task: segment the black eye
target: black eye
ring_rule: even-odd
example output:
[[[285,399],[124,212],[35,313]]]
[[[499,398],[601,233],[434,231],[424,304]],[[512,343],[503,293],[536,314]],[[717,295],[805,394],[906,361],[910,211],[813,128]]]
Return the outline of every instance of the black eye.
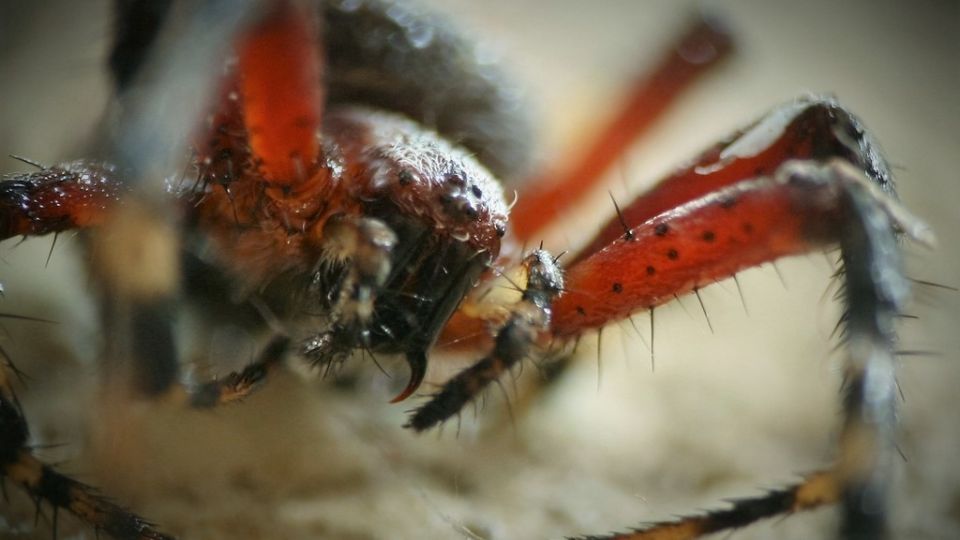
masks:
[[[448,173],[445,177],[446,182],[452,185],[456,186],[461,187],[465,185],[465,181],[462,175],[458,173]]]

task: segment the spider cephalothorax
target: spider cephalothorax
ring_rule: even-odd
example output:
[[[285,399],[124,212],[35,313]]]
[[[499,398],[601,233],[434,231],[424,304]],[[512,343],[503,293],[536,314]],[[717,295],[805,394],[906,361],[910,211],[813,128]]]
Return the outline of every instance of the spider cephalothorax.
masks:
[[[250,176],[240,175],[218,189],[198,194],[198,226],[212,234],[209,258],[241,284],[241,290],[260,293],[281,318],[297,320],[300,331],[313,334],[306,356],[322,362],[362,347],[371,352],[405,353],[414,371],[404,397],[418,387],[426,369],[426,355],[452,312],[500,252],[500,239],[506,231],[507,211],[501,187],[475,159],[412,122],[392,114],[351,107],[333,110],[326,116],[324,128],[325,156],[314,181],[299,193],[275,193]]]

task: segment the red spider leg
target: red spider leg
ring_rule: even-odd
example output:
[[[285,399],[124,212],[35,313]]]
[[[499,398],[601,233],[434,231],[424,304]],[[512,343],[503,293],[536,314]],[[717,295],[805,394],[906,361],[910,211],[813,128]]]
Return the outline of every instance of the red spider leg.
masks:
[[[714,174],[744,159],[760,167],[763,174],[736,180],[637,224],[619,215],[620,237],[601,249],[579,257],[566,273],[567,294],[554,303],[553,335],[566,339],[619,319],[640,308],[650,308],[753,265],[827,244],[840,244],[844,265],[846,320],[850,354],[846,369],[845,418],[837,466],[827,474],[839,488],[833,496],[817,498],[816,505],[843,501],[843,536],[849,538],[885,536],[886,497],[895,423],[894,321],[909,296],[909,283],[903,274],[895,231],[901,231],[924,243],[933,240],[924,226],[895,203],[891,177],[873,142],[852,115],[830,101],[799,102],[801,114],[784,115],[784,108],[727,144],[719,153],[709,153],[694,166],[702,174]],[[727,520],[728,515],[771,515],[769,508],[792,494],[774,491],[764,497],[738,502],[732,510],[691,517],[614,538],[690,538],[743,523]],[[787,148],[812,148],[810,159],[795,160],[793,151],[787,151],[785,163],[755,161],[785,138],[795,140]],[[649,201],[643,196],[634,202],[640,209]]]
[[[316,10],[305,10],[288,1],[279,1],[272,10],[249,30],[238,47],[240,81],[243,103],[243,114],[250,145],[264,180],[277,186],[290,187],[312,176],[319,153],[318,129],[322,112],[321,63]]]
[[[702,153],[691,164],[677,171],[624,207],[602,227],[595,237],[566,264],[575,273],[588,273],[585,268],[574,270],[580,262],[623,237],[629,225],[643,223],[667,211],[744,179],[769,175],[777,165],[789,159],[819,159],[847,155],[852,151],[832,131],[835,118],[847,118],[857,130],[861,129],[855,120],[830,99],[811,99],[782,106],[762,120]],[[485,321],[461,310],[451,320],[445,332],[445,342],[474,344],[480,338],[468,339],[469,336],[487,336]],[[643,305],[612,291],[612,284],[606,283],[606,294],[614,299],[597,298],[596,303],[603,305],[609,300],[627,305],[614,318],[618,320]],[[652,288],[663,286],[663,271],[660,276],[644,281]],[[746,148],[753,154],[747,159],[729,159]],[[637,267],[646,274],[650,265],[657,272],[656,264]],[[610,257],[611,264],[622,264],[614,255]],[[602,316],[596,326],[602,325],[607,319]],[[668,293],[662,299],[670,300],[672,293]],[[570,302],[568,295],[559,302]]]
[[[574,267],[585,258],[600,251],[621,237],[629,224],[640,224],[664,212],[747,178],[769,175],[777,165],[789,159],[821,159],[849,154],[850,150],[832,132],[835,117],[846,118],[860,131],[859,124],[830,99],[811,99],[781,106],[762,120],[702,153],[690,165],[678,170],[630,203],[604,225],[593,239],[566,263],[568,268]],[[450,321],[444,335],[444,342],[472,345],[488,337],[484,319],[461,309]],[[751,145],[751,156],[747,159],[728,159],[739,150]],[[624,317],[636,308],[628,308],[619,312],[617,319]],[[618,301],[633,305],[629,299],[617,294]],[[657,287],[663,282],[649,280],[650,287]],[[639,268],[643,272],[650,272],[645,266]],[[766,140],[760,139],[765,133],[769,134]],[[669,300],[672,293],[663,297]]]
[[[588,537],[592,540],[686,540],[727,529],[738,528],[760,519],[834,503],[842,502],[841,537],[851,539],[888,537],[886,515],[891,462],[894,456],[894,432],[896,416],[896,395],[895,322],[909,295],[909,280],[904,276],[895,228],[905,232],[917,240],[928,242],[933,240],[921,222],[908,215],[872,182],[886,178],[886,170],[880,170],[878,177],[865,180],[862,171],[844,161],[834,160],[824,165],[807,162],[794,162],[784,165],[797,180],[839,184],[844,202],[843,225],[834,236],[841,246],[846,310],[842,318],[847,324],[848,357],[844,377],[844,422],[836,465],[831,469],[808,476],[800,483],[786,489],[770,490],[759,497],[731,500],[732,508],[650,525],[628,533]]]
[[[620,239],[574,264],[564,274],[563,294],[551,306],[552,317],[544,327],[546,336],[567,340],[626,317],[638,309],[651,308],[742,269],[784,256],[803,252],[835,240],[844,215],[842,189],[838,184],[791,176],[791,161],[781,167],[774,176],[745,179],[683,204],[637,226],[626,226]],[[416,411],[409,424],[413,429],[424,430],[455,414],[488,384],[532,351],[531,340],[503,340],[503,329],[497,335],[494,355],[459,374],[425,405]]]
[[[505,232],[505,212],[500,188],[467,157],[399,116],[341,104],[324,113],[323,160],[304,163],[302,142],[317,145],[317,125],[303,126],[320,117],[319,109],[309,110],[319,97],[316,92],[295,96],[301,101],[265,100],[261,96],[277,84],[307,85],[319,68],[299,70],[296,65],[321,61],[317,53],[297,52],[300,47],[318,47],[303,36],[311,33],[285,2],[240,45],[235,99],[240,105],[232,105],[229,76],[225,101],[213,118],[209,140],[199,149],[205,180],[224,184],[203,192],[193,216],[212,240],[211,256],[238,282],[243,291],[263,291],[288,270],[297,273],[316,271],[318,261],[349,262],[336,299],[318,298],[320,304],[331,299],[331,329],[302,343],[306,357],[321,364],[358,347],[400,349],[411,363],[411,381],[396,399],[403,399],[417,388],[425,370],[426,351],[431,348],[440,328],[475,277],[499,251],[500,238]],[[277,45],[274,41],[290,41],[281,48],[295,48],[289,64],[276,75],[273,60],[263,52]],[[412,261],[425,265],[428,272],[451,277],[455,287],[410,272]],[[472,252],[466,265],[445,262],[468,247]],[[259,122],[276,117],[287,128],[264,131]],[[411,308],[423,313],[413,317],[387,315]],[[391,252],[408,261],[391,269]],[[292,178],[282,178],[277,170],[290,167]],[[253,159],[245,159],[248,136]],[[272,138],[293,136],[292,144]],[[374,311],[375,298],[382,314]]]
[[[186,197],[187,203],[195,203],[201,219],[212,220],[211,230],[225,235],[240,222],[256,223],[263,198],[261,194],[264,183],[281,189],[272,193],[287,225],[302,218],[295,210],[285,211],[291,207],[303,208],[299,200],[318,199],[316,190],[325,187],[326,171],[314,168],[319,152],[318,132],[321,112],[320,77],[321,63],[316,12],[294,2],[280,0],[273,3],[261,17],[242,34],[236,47],[237,61],[235,68],[230,63],[221,83],[218,99],[203,130],[198,134],[197,155],[201,181],[222,184],[209,190],[197,189],[197,197]],[[171,384],[164,388],[167,398],[196,407],[210,407],[239,400],[257,389],[286,356],[290,340],[285,336],[276,336],[265,348],[260,358],[242,369],[213,381],[195,385]],[[236,189],[244,200],[237,201],[230,188]],[[150,327],[169,326],[162,321]],[[163,349],[157,343],[148,350]]]
[[[132,160],[147,148],[154,151],[157,145],[144,143],[142,136],[159,131],[138,121],[144,118],[156,120],[156,115],[129,115],[126,134],[116,136],[107,154],[124,163],[122,180],[116,166],[94,161],[79,161],[42,169],[37,172],[7,176],[0,186],[0,239],[18,235],[39,235],[76,228],[100,227],[91,240],[91,260],[102,289],[106,336],[131,336],[126,340],[109,340],[106,359],[123,359],[127,369],[133,369],[142,392],[156,395],[164,392],[187,396],[192,406],[208,406],[238,399],[254,390],[287,349],[284,338],[274,340],[259,360],[242,371],[213,382],[184,390],[176,385],[177,361],[172,332],[172,303],[177,291],[177,236],[164,218],[156,219],[159,209],[144,203],[142,195],[130,186],[141,176],[150,176],[158,168]],[[118,538],[169,539],[143,519],[98,494],[96,489],[64,476],[32,456],[26,422],[4,374],[0,379],[0,472],[35,497],[38,507],[45,500],[54,507],[54,532],[58,508],[66,509],[97,529]],[[133,100],[144,109],[152,100]],[[119,366],[111,364],[107,371]]]
[[[831,134],[836,118],[848,118],[856,130],[863,131],[858,122],[830,98],[803,98],[794,103],[783,105],[753,125],[735,134],[699,155],[692,164],[678,170],[620,210],[619,215],[605,224],[597,234],[567,265],[572,264],[602,249],[624,233],[624,223],[641,223],[665,211],[745,178],[769,175],[777,165],[789,159],[820,159],[850,153],[839,134]],[[746,145],[752,145],[750,159],[728,159],[737,152],[737,144],[741,149]],[[765,133],[770,134],[765,141],[761,139]],[[860,149],[866,155],[866,149]]]
[[[855,118],[830,99],[804,100],[780,107],[757,124],[699,156],[694,163],[672,175],[622,209],[574,259],[567,270],[567,293],[554,304],[553,332],[558,336],[572,336],[625,317],[639,309],[655,307],[683,294],[733,275],[736,271],[789,255],[805,252],[823,243],[836,241],[837,204],[823,204],[815,196],[818,190],[775,180],[775,172],[786,160],[844,158],[866,170],[885,191],[891,189],[889,177],[877,173],[879,157]]]
[[[127,190],[117,178],[113,167],[92,161],[77,161],[51,167],[28,173],[6,175],[0,185],[0,240],[17,236],[34,236],[99,225],[104,221],[107,207],[120,199]]]
[[[681,93],[731,52],[730,36],[713,21],[701,19],[681,37],[653,72],[635,85],[624,106],[586,149],[580,160],[559,175],[548,173],[525,186],[512,212],[512,230],[521,243],[533,239],[542,228],[554,222],[583,197],[636,139],[647,132],[649,128],[670,106]]]

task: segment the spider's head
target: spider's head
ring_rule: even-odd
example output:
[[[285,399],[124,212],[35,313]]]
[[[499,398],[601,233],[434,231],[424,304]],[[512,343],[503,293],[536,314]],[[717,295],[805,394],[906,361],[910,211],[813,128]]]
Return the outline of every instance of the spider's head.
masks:
[[[410,366],[411,379],[397,401],[416,391],[426,372],[427,355],[452,313],[500,253],[501,239],[506,233],[507,211],[502,188],[489,171],[466,151],[441,139],[439,135],[395,114],[352,106],[340,106],[326,114],[324,131],[335,140],[343,158],[342,197],[354,221],[374,222],[392,233],[388,267],[372,292],[373,310],[360,329],[355,324],[336,331],[334,341],[342,351],[363,348],[375,353],[404,354]],[[339,290],[340,274],[332,275],[318,290]]]

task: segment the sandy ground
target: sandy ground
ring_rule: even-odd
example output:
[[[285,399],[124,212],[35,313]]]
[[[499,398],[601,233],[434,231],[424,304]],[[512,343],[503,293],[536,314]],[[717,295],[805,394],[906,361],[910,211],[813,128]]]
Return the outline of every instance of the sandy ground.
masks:
[[[650,371],[647,348],[627,323],[607,329],[599,355],[595,339],[584,343],[581,363],[544,399],[507,421],[501,396],[491,392],[482,411],[465,413],[461,428],[417,437],[400,428],[407,405],[387,406],[391,383],[371,369],[354,391],[287,373],[241,406],[203,413],[104,400],[96,390],[96,355],[102,341],[75,240],[62,236],[47,266],[50,239],[0,245],[0,277],[6,290],[0,311],[56,319],[56,325],[3,321],[2,344],[34,378],[21,393],[38,444],[61,444],[39,454],[111,494],[184,538],[484,538],[551,538],[624,528],[782,484],[829,461],[837,424],[839,371],[843,356],[828,338],[838,310],[825,294],[831,267],[820,253],[779,264],[785,286],[769,266],[741,274],[746,311],[731,281],[706,289],[703,298],[716,332],[710,333],[694,297],[656,312],[657,370]],[[913,277],[960,285],[960,251],[951,235],[960,228],[960,190],[954,160],[960,147],[960,6],[954,2],[830,2],[776,3],[743,0],[712,3],[740,35],[738,56],[685,97],[653,135],[628,156],[610,188],[621,201],[697,150],[777,104],[806,91],[835,93],[867,122],[896,166],[904,203],[932,224],[942,240],[936,252],[906,245]],[[545,154],[576,147],[632,74],[651,64],[687,12],[686,2],[528,2],[450,0],[438,3],[504,55],[544,112]],[[103,105],[101,63],[107,12],[98,2],[37,6],[4,2],[0,9],[0,150],[48,163],[71,157]],[[933,351],[936,355],[903,358],[900,447],[908,460],[897,463],[893,521],[896,538],[954,538],[960,530],[960,426],[955,391],[960,375],[959,295],[921,287],[911,312],[921,318],[902,323],[902,348]],[[827,510],[738,530],[733,539],[830,537],[834,516]],[[11,489],[11,502],[0,505],[0,538],[49,538],[46,519],[34,529],[30,502]],[[574,247],[589,224],[610,211],[602,191],[547,239],[556,251]],[[60,519],[62,538],[93,538],[93,533],[67,517]],[[23,164],[7,159],[0,170],[23,170]],[[645,314],[636,321],[647,339]]]

